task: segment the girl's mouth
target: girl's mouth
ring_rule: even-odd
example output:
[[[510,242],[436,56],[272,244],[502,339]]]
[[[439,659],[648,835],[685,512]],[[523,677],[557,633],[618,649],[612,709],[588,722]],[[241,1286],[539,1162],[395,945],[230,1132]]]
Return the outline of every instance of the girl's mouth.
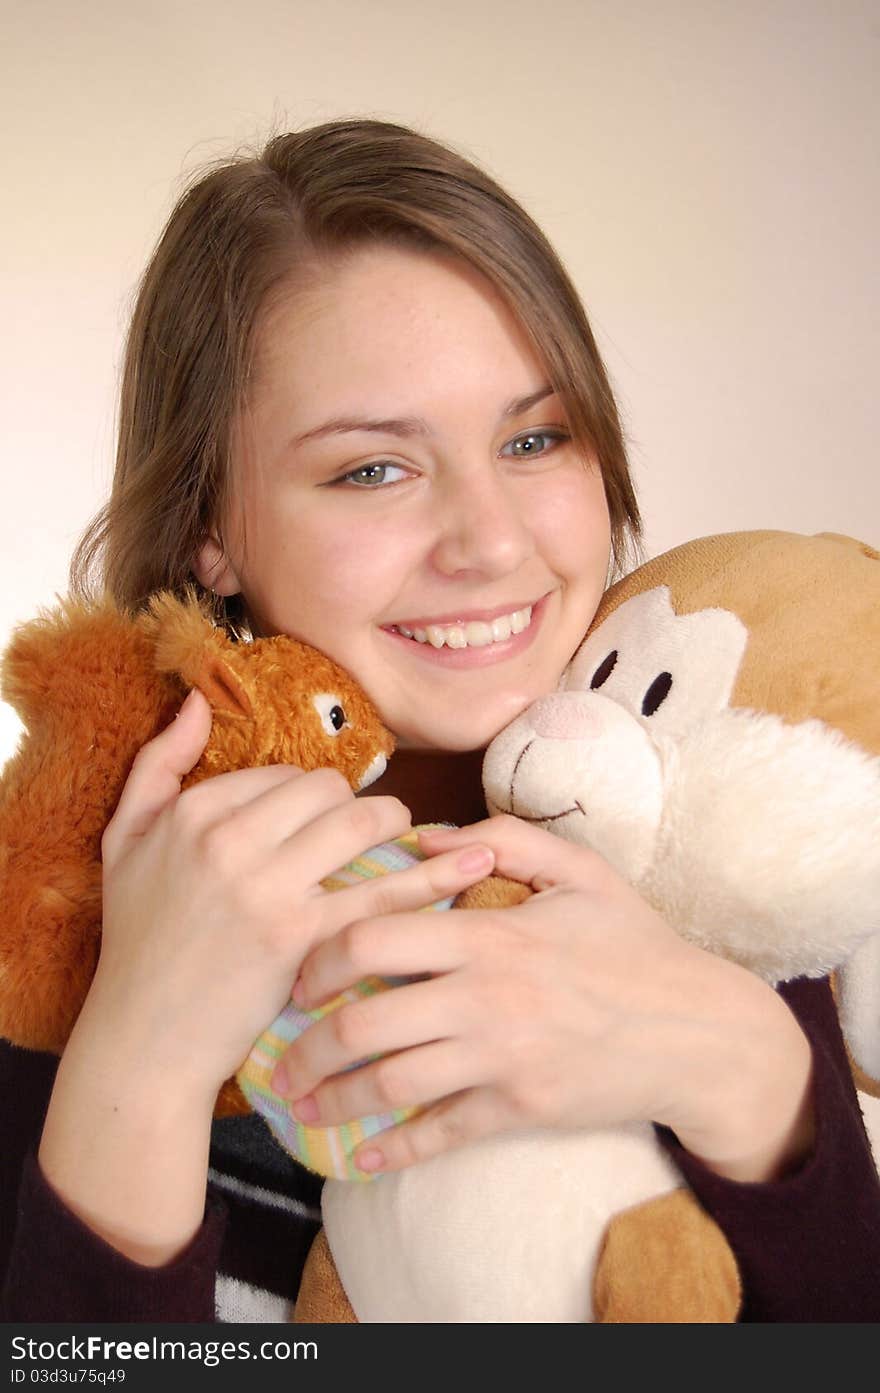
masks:
[[[504,642],[527,629],[531,623],[534,606],[529,606],[503,614],[489,621],[461,621],[451,624],[430,624],[425,627],[410,628],[402,624],[391,626],[391,631],[422,644],[429,644],[436,649],[443,648],[458,649],[484,647],[496,643]]]
[[[483,619],[458,620],[441,623],[398,623],[387,626],[384,631],[420,657],[439,662],[446,666],[460,667],[481,666],[517,655],[531,645],[546,607],[548,594],[536,602]]]

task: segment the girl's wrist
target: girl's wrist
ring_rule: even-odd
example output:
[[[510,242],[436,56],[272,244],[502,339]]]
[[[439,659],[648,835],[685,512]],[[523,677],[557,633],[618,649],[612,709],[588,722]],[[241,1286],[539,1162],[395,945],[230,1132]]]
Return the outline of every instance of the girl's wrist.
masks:
[[[721,993],[716,1001],[707,1001],[708,1015],[690,1053],[690,1067],[681,1072],[686,1085],[664,1114],[654,1117],[672,1128],[684,1148],[717,1173],[733,1180],[761,1183],[780,1179],[798,1169],[810,1152],[815,1137],[812,1101],[812,1058],[810,1044],[783,999],[765,983],[744,969],[716,960],[723,971],[717,975]]]
[[[182,1063],[183,1049],[177,1050],[165,1032],[160,1036],[141,1021],[133,1010],[116,1009],[96,978],[71,1035],[61,1064],[68,1073],[73,1070],[87,1074],[97,1097],[103,1097],[112,1105],[120,1098],[137,1099],[138,1106],[148,1110],[154,1117],[167,1116],[170,1121],[183,1114],[204,1119],[209,1127],[220,1085],[198,1068],[185,1068]],[[191,1061],[197,1066],[200,1062],[197,1057]]]
[[[214,1064],[206,1048],[196,1048],[194,1022],[187,1016],[175,1032],[174,1012],[138,997],[101,974],[100,963],[64,1055],[74,1050],[88,1056],[105,1088],[121,1088],[152,1100],[161,1112],[183,1110],[204,1114],[210,1121],[217,1096],[229,1072]]]

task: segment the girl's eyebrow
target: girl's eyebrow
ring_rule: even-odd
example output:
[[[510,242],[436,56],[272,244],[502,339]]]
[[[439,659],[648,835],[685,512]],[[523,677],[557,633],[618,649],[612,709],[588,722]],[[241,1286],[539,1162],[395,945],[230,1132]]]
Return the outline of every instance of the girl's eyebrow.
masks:
[[[291,447],[299,446],[306,442],[332,434],[365,431],[408,437],[429,435],[431,430],[423,418],[411,417],[380,419],[353,417],[338,417],[326,422],[292,438],[289,443]],[[551,384],[545,384],[535,391],[508,403],[501,413],[501,420],[522,414],[547,397],[556,394]]]

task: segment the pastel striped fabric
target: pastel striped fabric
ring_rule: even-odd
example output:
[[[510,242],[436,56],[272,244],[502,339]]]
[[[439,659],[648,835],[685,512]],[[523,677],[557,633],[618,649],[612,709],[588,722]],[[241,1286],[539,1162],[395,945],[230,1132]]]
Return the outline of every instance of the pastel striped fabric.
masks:
[[[408,979],[370,977],[313,1011],[302,1011],[291,1001],[258,1040],[236,1078],[253,1110],[263,1116],[276,1138],[293,1156],[311,1170],[328,1177],[365,1182],[375,1178],[356,1169],[351,1159],[356,1148],[365,1140],[407,1118],[415,1109],[407,1108],[359,1119],[342,1125],[324,1127],[304,1125],[291,1115],[288,1103],[271,1089],[270,1080],[274,1067],[286,1047],[310,1025],[346,1003],[386,990]],[[325,889],[338,890],[377,876],[404,869],[423,859],[414,833],[372,849],[323,882]],[[449,909],[453,900],[448,897],[425,908],[431,911]]]

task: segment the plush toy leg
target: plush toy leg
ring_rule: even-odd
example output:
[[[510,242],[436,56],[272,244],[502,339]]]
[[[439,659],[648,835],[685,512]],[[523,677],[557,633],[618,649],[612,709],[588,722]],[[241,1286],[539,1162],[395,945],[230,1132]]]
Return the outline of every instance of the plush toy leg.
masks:
[[[609,1226],[600,1253],[594,1284],[594,1321],[604,1323],[733,1323],[737,1319],[741,1298],[741,1286],[735,1260],[723,1234],[687,1191],[678,1190],[619,1214]],[[296,1323],[357,1323],[357,1319],[341,1283],[323,1229],[315,1238],[306,1263],[293,1318]]]
[[[358,1323],[338,1275],[323,1228],[315,1238],[307,1258],[293,1317],[294,1323]]]
[[[594,1321],[605,1323],[733,1323],[737,1319],[741,1298],[741,1285],[735,1259],[720,1229],[700,1207],[689,1191],[679,1189],[623,1212],[610,1222],[600,1252],[594,1283]]]

